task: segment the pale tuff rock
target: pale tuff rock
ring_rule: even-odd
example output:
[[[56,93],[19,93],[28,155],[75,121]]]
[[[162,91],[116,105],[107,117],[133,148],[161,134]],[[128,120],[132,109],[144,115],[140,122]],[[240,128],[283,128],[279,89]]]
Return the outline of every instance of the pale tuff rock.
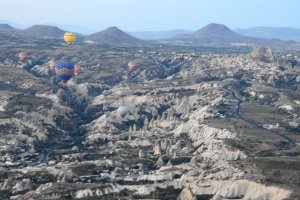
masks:
[[[161,148],[162,150],[166,150],[170,142],[170,141],[166,139],[162,139],[161,142]]]
[[[200,195],[203,194],[215,194],[212,199],[213,200],[230,199],[235,198],[239,198],[251,200],[281,200],[287,198],[291,195],[291,192],[287,190],[271,186],[265,186],[261,184],[252,181],[242,180],[238,180],[234,181],[209,181],[202,184],[200,183],[191,183],[190,185],[194,194]]]
[[[181,149],[181,141],[177,141],[175,145],[175,149]]]
[[[266,48],[261,46],[259,47],[254,48],[254,49],[252,53],[252,57],[261,61],[265,61],[270,62],[274,60],[274,57],[272,49],[268,48]]]
[[[111,174],[112,178],[115,178],[123,173],[123,169],[119,167],[116,167],[112,172]]]
[[[300,126],[300,119],[299,122],[291,122],[287,123],[290,124],[288,125],[294,128],[296,128]]]
[[[74,197],[78,199],[88,197],[93,197],[93,191],[89,189],[84,189],[86,190],[81,190],[76,192],[76,197]]]
[[[188,116],[191,110],[191,107],[187,98],[185,96],[185,99],[184,97],[179,105],[177,103],[176,109],[178,113],[183,113],[185,117],[189,117]],[[172,114],[173,116],[174,114],[174,110]]]
[[[21,137],[23,141],[28,141],[26,142],[31,143],[36,140],[42,141],[47,139],[47,130],[38,125],[36,125],[30,121],[28,122],[22,119],[22,120],[14,118],[12,118],[10,119],[2,120],[1,124],[0,122],[0,128],[2,124],[3,126],[8,125],[8,124],[14,127],[15,127],[15,131],[13,133],[7,134],[7,138],[17,139],[21,139]],[[25,130],[27,129],[31,130],[31,135],[24,134],[24,130]]]
[[[93,121],[87,125],[86,124],[87,130],[88,130],[92,132],[106,132],[110,129],[116,129],[116,127],[112,126],[112,125],[111,121],[113,120],[108,114],[104,114],[97,119]]]
[[[103,188],[102,186],[101,189],[83,189],[76,192],[75,198],[78,199],[90,197],[101,196],[106,195],[104,194],[116,193],[120,192],[120,188],[118,186],[111,184]]]
[[[40,97],[48,99],[52,101],[53,108],[49,109],[42,107],[37,110],[37,112],[28,113],[22,114],[26,115],[25,114],[27,115],[27,119],[31,121],[35,119],[35,120],[40,121],[41,118],[43,121],[43,123],[48,124],[54,127],[59,130],[59,129],[54,121],[55,116],[64,116],[64,118],[68,119],[68,118],[67,114],[73,111],[68,107],[61,105],[60,102],[58,95],[55,94],[41,93],[40,94],[36,94],[37,97]],[[28,115],[32,114],[31,115],[31,116]]]
[[[109,185],[101,186],[101,188],[96,188],[98,187],[84,189],[78,190],[75,192],[73,198],[78,199],[86,198],[91,197],[99,197],[105,195],[105,194],[116,193],[120,192],[120,187],[116,185],[110,184]],[[52,191],[55,191],[57,188],[57,184],[49,183],[41,185],[33,192],[29,192],[25,195],[26,199],[30,197],[35,197],[33,196],[37,194],[41,194],[43,195],[48,193],[51,192],[49,195],[43,197],[47,198],[46,197],[50,199],[59,199],[61,195],[53,193]],[[19,198],[15,198],[18,199],[20,199],[20,195]]]
[[[281,105],[283,106],[279,106],[279,108],[287,111],[290,111],[294,109],[291,105]]]
[[[226,160],[238,160],[244,158],[246,158],[246,155],[240,151],[236,150],[236,151],[229,150],[224,144],[222,141],[213,139],[198,149],[197,152],[201,153],[204,159],[209,159],[217,161]]]
[[[173,166],[172,162],[171,161],[170,159],[166,165],[167,166]]]
[[[44,127],[44,124],[52,125],[51,126],[56,128],[56,123],[54,122],[55,114],[55,110],[50,109],[46,109],[42,107],[41,108],[36,111],[38,112],[26,112],[20,111],[16,112],[17,117],[25,123],[31,125],[32,129],[35,129],[32,127],[37,127],[39,129],[44,132],[45,136],[47,135],[47,131]]]
[[[144,122],[144,127],[147,128],[149,124],[149,121],[147,117],[145,117]]]
[[[137,147],[141,146],[145,147],[147,146],[151,146],[154,144],[152,143],[147,139],[143,140],[144,139],[135,138],[134,140],[130,140],[132,141],[128,144],[132,147]]]
[[[227,162],[222,162],[211,166],[209,171],[203,170],[199,168],[195,169],[187,168],[189,172],[182,175],[180,179],[173,180],[170,184],[176,188],[180,188],[188,185],[191,189],[193,194],[198,195],[215,194],[212,199],[217,200],[238,198],[245,199],[267,200],[272,199],[279,200],[287,198],[291,195],[291,191],[284,189],[276,187],[270,186],[265,186],[261,184],[246,180],[240,180],[243,176],[243,172],[239,171],[239,169],[232,168]]]
[[[193,119],[199,121],[197,122],[201,122],[205,119],[210,118],[214,116],[210,111],[211,110],[210,106],[204,106],[199,108],[198,108],[194,111],[193,112],[191,116],[190,114],[190,119]]]
[[[205,141],[212,139],[231,139],[236,137],[237,136],[236,133],[233,133],[225,129],[223,130],[214,128],[203,124],[199,124],[199,123],[192,120],[191,120],[184,124],[181,124],[179,127],[174,130],[174,134],[177,136],[181,135],[183,133],[187,133],[194,142],[196,143],[201,139]]]
[[[154,155],[161,155],[161,149],[159,144],[155,144],[154,147],[153,152],[154,150]]]
[[[166,150],[166,155],[170,156],[172,159],[175,159],[177,155],[177,151],[176,153],[177,149],[175,145],[171,145],[173,146],[169,146]]]
[[[48,74],[50,70],[49,71],[49,66],[47,65],[35,65],[34,67],[29,70],[32,71],[40,75],[48,75]]]
[[[14,194],[25,190],[31,190],[32,188],[31,182],[30,179],[23,179],[19,181],[20,180],[13,180],[9,178],[8,177],[0,186],[1,190],[7,190],[12,189]]]
[[[176,175],[180,175],[183,173],[183,169],[177,168],[175,166],[171,165],[169,166],[162,166],[158,168],[160,169],[156,171],[155,174],[149,174],[143,175],[138,178],[138,180],[142,180],[157,181],[164,181],[162,180],[169,181],[174,181],[174,176]],[[168,184],[174,186],[172,182],[171,182]],[[182,187],[182,186],[183,185],[179,186]]]
[[[144,158],[145,156],[145,155],[142,149],[139,149],[139,158]]]
[[[167,130],[172,130],[178,126],[179,125],[179,121],[175,119],[174,120],[172,119],[165,119],[162,117],[161,119],[156,121],[157,123],[156,127]]]
[[[37,193],[42,193],[47,190],[51,188],[52,188],[53,184],[54,183],[45,183],[47,184],[43,184],[38,187],[35,191]]]
[[[178,200],[196,200],[196,198],[194,194],[192,192],[190,188],[184,188],[181,192],[177,199]]]
[[[58,105],[60,101],[58,96],[54,94],[49,94],[44,93],[40,94],[36,94],[37,97],[41,97],[46,98],[52,101],[54,104]]]
[[[5,110],[4,108],[8,103],[7,99],[8,101],[7,97],[3,96],[1,97],[0,98],[0,112],[2,111],[6,111]]]
[[[75,90],[79,97],[81,97],[85,98],[89,96],[89,90],[90,92],[91,88],[96,89],[100,91],[102,91],[105,86],[101,85],[101,84],[86,83],[82,83],[78,84],[73,84],[71,88]]]
[[[152,194],[150,193],[156,189],[152,187],[150,187],[147,185],[142,185],[144,186],[140,186],[136,187],[137,189],[135,193],[133,194],[138,195],[147,195]]]
[[[159,158],[156,163],[156,166],[159,168],[163,166],[165,166],[165,164],[162,158],[163,157],[159,157]]]
[[[111,103],[111,106],[116,108],[122,105],[141,105],[145,103],[151,102],[155,99],[154,98],[153,96],[147,96],[145,95],[141,96],[129,95],[128,97],[128,94],[122,98],[116,100],[110,99],[105,95],[107,94],[102,94],[96,97],[95,98],[92,103],[95,105],[97,105],[105,103]],[[109,92],[113,92],[115,90],[113,89]],[[117,91],[113,94],[116,95]]]
[[[19,85],[19,88],[26,89],[28,89],[32,87],[34,85],[30,83],[23,83]]]

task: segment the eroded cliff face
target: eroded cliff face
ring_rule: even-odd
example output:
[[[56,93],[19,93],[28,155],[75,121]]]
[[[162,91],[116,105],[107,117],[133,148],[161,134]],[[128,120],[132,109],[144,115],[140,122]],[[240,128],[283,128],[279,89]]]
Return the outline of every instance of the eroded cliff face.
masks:
[[[151,84],[147,84],[148,89],[139,88],[139,96],[131,95],[130,86],[116,89],[96,97],[92,104],[104,105],[107,110],[104,115],[87,125],[88,134],[87,142],[95,141],[104,137],[116,140],[120,147],[127,145],[142,150],[146,158],[160,157],[156,163],[157,169],[144,172],[140,168],[137,181],[151,181],[155,183],[137,187],[136,195],[149,195],[160,187],[164,188],[168,187],[181,188],[190,187],[194,195],[213,195],[213,199],[231,198],[262,199],[280,199],[287,198],[292,191],[275,187],[268,187],[247,179],[250,177],[243,170],[231,165],[231,161],[245,160],[247,155],[238,149],[234,149],[226,144],[225,140],[234,140],[241,136],[236,132],[212,127],[205,124],[205,120],[219,116],[215,106],[227,101],[219,85],[208,86],[204,84],[192,85],[188,87],[174,86],[161,86],[157,89],[153,88],[149,89]],[[129,112],[124,118],[119,118],[116,113],[116,108],[121,105],[129,105]],[[189,161],[176,163],[181,157],[189,156]],[[126,180],[130,180],[133,176],[121,174]],[[200,92],[204,90],[210,93],[207,97]],[[124,142],[117,141],[127,136],[128,140]],[[188,91],[193,94],[186,96],[181,94]],[[169,90],[177,90],[176,94],[171,94]],[[209,105],[205,105],[205,99],[210,101]],[[156,96],[150,96],[149,92],[156,93]],[[121,134],[115,134],[121,131]],[[137,121],[142,118],[141,122]],[[161,91],[162,95],[158,95]]]
[[[297,65],[281,64],[291,62],[268,50],[257,50],[250,54],[226,53],[221,54],[202,52],[197,50],[151,49],[144,50],[91,47],[80,46],[74,49],[74,55],[85,52],[74,60],[82,65],[82,72],[77,79],[71,80],[63,86],[48,68],[49,61],[56,56],[58,60],[71,58],[71,52],[40,50],[29,49],[34,56],[25,64],[18,63],[11,58],[1,59],[0,68],[5,76],[0,76],[0,129],[0,144],[1,162],[0,194],[5,193],[4,199],[61,199],[65,198],[84,199],[100,197],[114,199],[141,199],[145,198],[194,199],[198,198],[215,199],[255,199],[260,200],[293,198],[294,187],[283,182],[287,177],[294,176],[293,185],[299,184],[297,177],[298,168],[288,166],[297,166],[298,147],[289,138],[299,142],[299,137],[292,130],[299,128],[298,72]],[[140,62],[140,68],[132,73],[125,71],[129,56],[133,56]],[[121,115],[117,109],[123,105],[129,111]],[[288,85],[294,89],[293,95],[284,87]],[[274,172],[280,178],[276,181],[270,178]],[[282,126],[286,129],[285,136],[280,131]],[[268,127],[280,127],[272,132]],[[17,51],[14,45],[10,51]],[[287,172],[289,176],[284,177],[283,172]]]

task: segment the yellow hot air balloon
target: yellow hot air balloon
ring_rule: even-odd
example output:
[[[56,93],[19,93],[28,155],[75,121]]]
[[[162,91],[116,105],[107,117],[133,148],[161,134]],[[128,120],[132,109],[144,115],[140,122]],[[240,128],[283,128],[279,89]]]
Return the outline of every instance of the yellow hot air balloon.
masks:
[[[64,35],[64,39],[65,41],[68,45],[72,45],[76,39],[76,34],[70,32],[66,32]]]

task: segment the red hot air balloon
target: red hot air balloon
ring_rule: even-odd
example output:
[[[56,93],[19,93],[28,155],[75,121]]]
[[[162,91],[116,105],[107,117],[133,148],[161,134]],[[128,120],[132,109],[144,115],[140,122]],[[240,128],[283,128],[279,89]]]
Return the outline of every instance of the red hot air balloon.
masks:
[[[128,64],[128,67],[129,71],[133,72],[134,71],[137,69],[137,63],[132,61],[131,60]]]
[[[19,61],[24,62],[26,61],[28,57],[27,53],[23,52],[22,52],[18,54]]]
[[[76,64],[74,67],[74,75],[77,76],[80,70],[80,66]]]
[[[50,69],[50,70],[54,71],[55,70],[56,62],[55,61],[51,61],[49,65]]]

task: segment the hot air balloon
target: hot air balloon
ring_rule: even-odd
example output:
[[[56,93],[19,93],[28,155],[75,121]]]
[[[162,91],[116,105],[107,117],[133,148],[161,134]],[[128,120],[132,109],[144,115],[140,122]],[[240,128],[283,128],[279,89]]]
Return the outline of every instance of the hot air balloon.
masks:
[[[66,32],[64,35],[64,39],[65,41],[68,45],[72,45],[76,39],[76,34],[70,32]]]
[[[22,52],[18,54],[18,57],[21,62],[25,62],[27,59],[28,58],[27,53],[23,52]]]
[[[128,106],[120,106],[117,110],[117,114],[122,117],[124,117],[129,111],[129,110]]]
[[[73,76],[74,72],[74,64],[70,62],[60,61],[61,62],[57,62],[55,68],[55,72],[57,76],[61,79],[63,83],[67,83],[69,79]]]
[[[49,65],[50,69],[50,70],[54,71],[55,70],[56,62],[52,60]]]
[[[74,67],[74,75],[77,76],[80,70],[80,66],[76,64]]]
[[[128,64],[128,67],[129,71],[133,72],[134,71],[137,69],[137,63],[132,61],[131,60]]]

